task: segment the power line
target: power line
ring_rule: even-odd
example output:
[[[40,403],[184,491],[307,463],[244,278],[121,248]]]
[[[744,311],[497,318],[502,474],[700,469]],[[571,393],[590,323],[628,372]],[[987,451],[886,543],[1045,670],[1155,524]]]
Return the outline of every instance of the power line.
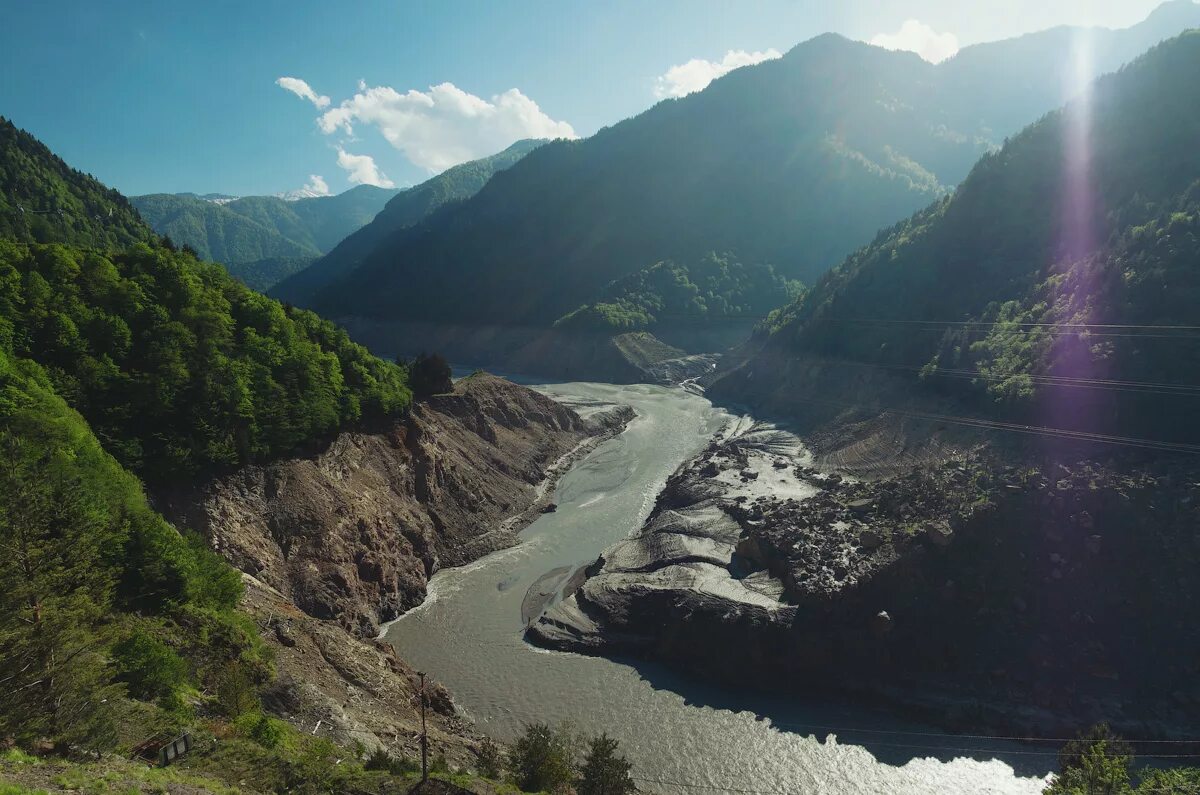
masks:
[[[1052,742],[1063,743],[1079,741],[1080,737],[1048,737],[1013,735],[964,734],[944,732],[854,728],[812,724],[772,721],[771,725],[778,727],[816,729],[831,732],[838,732],[950,738],[1021,742]],[[1122,736],[1120,740],[1133,744],[1177,744],[1200,743],[1200,738],[1194,738],[1174,740],[1152,739],[1134,739]]]
[[[1003,326],[1089,329],[1093,328],[1116,329],[1183,330],[1200,331],[1200,325],[1142,324],[1084,323],[1075,323],[1055,322],[1051,323],[1004,321],[958,321],[915,319],[871,318],[829,318],[834,322],[863,323],[883,323],[913,325],[959,326],[971,326],[988,327]]]
[[[885,326],[895,324],[917,324],[917,331],[944,331],[957,325],[965,333],[988,333],[998,330],[1008,333],[1025,335],[1038,334],[1046,334],[1064,336],[1076,335],[1090,338],[1165,339],[1190,342],[1200,340],[1200,334],[1180,333],[1158,333],[1162,331],[1191,331],[1195,327],[1179,326],[1158,326],[1130,327],[1110,326],[1114,328],[1146,328],[1144,333],[1131,333],[1131,331],[1093,331],[1092,328],[1109,328],[1102,325],[1092,326],[1057,324],[1046,324],[1025,328],[1008,328],[1001,324],[946,324],[922,325],[921,321],[856,320],[831,318],[826,321],[834,323],[849,323],[867,326]]]
[[[956,327],[975,332],[997,329],[1019,333],[1045,332],[1063,334],[1089,334],[1087,336],[1137,338],[1161,338],[1200,341],[1200,335],[1186,335],[1162,333],[1177,331],[1189,331],[1200,332],[1200,326],[1192,325],[1164,324],[1066,323],[1061,322],[1047,323],[1004,321],[954,321],[880,318],[821,318],[824,322],[867,325],[897,325],[916,326],[923,330],[939,330]],[[656,320],[669,319],[681,319],[711,322],[715,321],[764,320],[771,318],[770,314],[736,314],[708,317],[701,315],[682,313],[663,313],[650,310],[646,313]],[[1134,331],[1142,331],[1150,333],[1128,333]]]
[[[732,793],[740,793],[750,795],[790,795],[780,790],[771,790],[736,788],[724,786],[680,782],[658,779],[654,779],[631,776],[634,781],[645,783],[674,786],[686,789],[700,789]]]
[[[944,415],[906,410],[889,407],[869,407],[859,404],[851,404],[814,398],[793,397],[798,402],[887,413],[935,422],[954,424],[988,430],[999,430],[1034,435],[1147,449],[1163,452],[1172,452],[1200,454],[1200,445],[1112,435],[1058,428],[1004,422],[954,415]]]
[[[1107,391],[1186,396],[1200,396],[1200,385],[1130,381],[1115,379],[1100,379],[1019,373],[1014,375],[1027,377],[1035,384],[1093,389]],[[825,361],[870,368],[914,372],[919,374],[968,380],[1003,381],[1013,376],[986,374],[976,370],[909,365],[880,363],[827,357]]]

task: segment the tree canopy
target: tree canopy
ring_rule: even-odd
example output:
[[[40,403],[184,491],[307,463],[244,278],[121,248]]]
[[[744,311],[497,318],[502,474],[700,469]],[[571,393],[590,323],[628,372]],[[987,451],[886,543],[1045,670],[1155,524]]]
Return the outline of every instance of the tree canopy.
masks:
[[[403,411],[411,399],[403,370],[374,357],[335,326],[309,312],[287,307],[239,285],[218,266],[199,262],[189,254],[141,245],[115,253],[53,245],[0,243],[0,345],[43,365],[58,392],[82,413],[117,460],[150,481],[159,482],[282,455],[329,436],[348,423],[387,417]]]

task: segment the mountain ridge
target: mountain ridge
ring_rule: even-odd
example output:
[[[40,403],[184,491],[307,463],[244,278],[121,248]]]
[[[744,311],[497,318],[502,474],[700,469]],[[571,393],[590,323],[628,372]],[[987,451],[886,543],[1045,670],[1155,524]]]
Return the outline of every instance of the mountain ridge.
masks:
[[[1007,92],[999,109],[989,107],[991,92],[1012,70],[1005,59],[986,58],[983,76],[967,74],[967,66],[989,53],[1033,46],[1061,73],[1074,57],[1053,35],[1032,34],[937,64],[828,33],[799,44],[780,58],[730,72],[694,95],[663,101],[584,140],[550,142],[492,180],[470,200],[443,208],[416,226],[394,235],[312,301],[312,306],[334,317],[364,316],[376,324],[395,322],[391,346],[441,346],[449,334],[436,328],[543,328],[578,306],[596,301],[605,284],[664,259],[689,260],[713,250],[733,252],[744,260],[770,263],[785,276],[807,282],[872,237],[876,230],[914,212],[962,180],[979,157],[1020,128],[1011,119],[1028,123],[1061,103],[1062,86],[1048,79],[1038,92]],[[1163,34],[1157,26],[1178,24],[1182,11],[1109,34],[1129,48]],[[503,366],[508,343],[464,348],[462,356]],[[1092,65],[1092,73],[1119,65],[1124,50],[1106,46]],[[1200,24],[1200,7],[1184,9]]]
[[[546,142],[534,139],[519,140],[497,154],[455,166],[420,184],[400,191],[383,207],[372,221],[346,237],[312,265],[272,288],[271,295],[301,305],[308,305],[315,294],[339,275],[354,269],[364,255],[389,237],[418,223],[447,204],[464,200],[480,190],[495,173],[509,167]]]

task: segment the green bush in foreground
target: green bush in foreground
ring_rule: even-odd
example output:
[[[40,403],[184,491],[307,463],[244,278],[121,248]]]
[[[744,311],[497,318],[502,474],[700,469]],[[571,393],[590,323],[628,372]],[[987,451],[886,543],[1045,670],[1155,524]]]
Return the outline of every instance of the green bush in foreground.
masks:
[[[567,792],[573,788],[580,795],[626,795],[637,789],[629,775],[631,766],[624,756],[617,754],[618,742],[604,734],[588,739],[575,733],[570,726],[551,727],[546,724],[528,724],[524,733],[513,746],[509,761],[516,785],[526,792]]]
[[[1046,795],[1159,795],[1165,793],[1176,795],[1200,795],[1200,768],[1177,768],[1168,770],[1144,769],[1138,772],[1139,783],[1135,786],[1133,780],[1135,776],[1132,770],[1134,758],[1130,745],[1114,734],[1105,723],[1088,729],[1078,740],[1068,743],[1059,754],[1060,771],[1043,791]]]

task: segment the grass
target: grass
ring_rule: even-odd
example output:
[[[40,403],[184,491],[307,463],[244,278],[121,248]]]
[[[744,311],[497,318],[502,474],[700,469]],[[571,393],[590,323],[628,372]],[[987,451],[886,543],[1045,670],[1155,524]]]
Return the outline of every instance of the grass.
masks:
[[[419,780],[419,773],[392,774],[381,770],[365,770],[353,753],[320,738],[306,736],[284,722],[267,721],[269,731],[261,730],[261,721],[247,718],[233,722],[217,721],[193,729],[193,750],[165,769],[115,755],[93,760],[73,761],[56,757],[35,757],[16,749],[0,751],[0,795],[23,795],[64,790],[89,795],[119,795],[149,793],[212,793],[216,795],[281,791],[312,792],[350,791],[369,793],[405,791]],[[484,779],[466,772],[447,770],[430,775],[463,788],[492,795],[516,795],[520,791],[512,785]]]

